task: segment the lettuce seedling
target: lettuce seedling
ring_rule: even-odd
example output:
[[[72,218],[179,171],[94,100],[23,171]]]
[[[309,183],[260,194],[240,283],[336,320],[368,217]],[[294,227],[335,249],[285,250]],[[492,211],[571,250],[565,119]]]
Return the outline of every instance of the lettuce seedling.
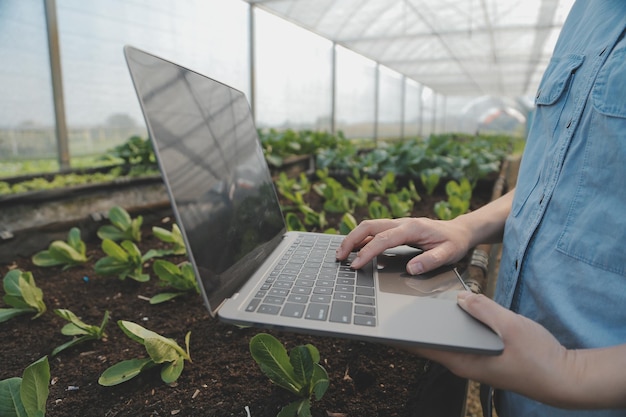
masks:
[[[277,417],[311,417],[311,399],[314,395],[316,400],[321,400],[329,385],[329,379],[326,370],[319,364],[320,358],[319,350],[310,344],[297,346],[290,351],[289,355],[280,341],[268,334],[262,333],[256,335],[251,339],[249,344],[251,355],[266,376],[277,385],[297,395],[301,398],[289,404],[280,411]]]
[[[67,242],[61,241],[54,241],[50,244],[48,249],[36,253],[32,258],[33,263],[38,266],[47,267],[62,265],[64,270],[74,266],[86,263],[88,259],[86,255],[86,245],[82,240],[80,234],[80,229],[73,227],[69,230]]]
[[[72,312],[66,309],[54,309],[55,313],[69,322],[61,329],[61,333],[68,336],[74,336],[73,339],[57,347],[52,351],[51,356],[54,356],[64,350],[71,347],[89,340],[100,340],[107,337],[104,328],[108,322],[110,315],[109,311],[105,311],[104,317],[100,326],[86,324],[81,320]]]
[[[200,293],[193,267],[189,262],[185,262],[178,266],[166,260],[156,260],[153,265],[153,269],[155,273],[160,279],[159,284],[162,286],[169,286],[179,291],[175,292],[168,292],[155,295],[150,300],[150,304],[156,304],[161,303],[182,295],[188,292],[193,292]]]
[[[19,268],[8,272],[3,280],[3,285],[5,294],[2,300],[13,308],[0,308],[0,322],[4,322],[18,315],[32,313],[38,313],[32,318],[35,319],[42,315],[46,310],[46,306],[43,300],[43,293],[41,289],[37,287],[31,272],[22,272]]]
[[[101,246],[103,251],[109,255],[98,260],[95,265],[95,272],[100,275],[107,276],[116,275],[121,281],[128,277],[140,282],[147,282],[150,278],[149,274],[143,274],[143,263],[150,258],[153,254],[147,254],[143,256],[135,244],[128,240],[123,241],[120,246],[110,239],[104,239]]]
[[[29,365],[24,371],[22,377],[14,377],[0,381],[0,416],[10,416],[41,417],[45,416],[46,407],[46,403],[49,393],[50,371],[48,359],[45,355],[44,357]]]
[[[167,385],[175,382],[182,373],[185,359],[191,362],[189,347],[190,332],[187,333],[185,338],[186,350],[180,347],[175,340],[164,337],[139,325],[132,322],[120,320],[117,324],[129,338],[141,344],[146,348],[149,358],[125,360],[108,368],[103,372],[98,381],[101,386],[114,386],[133,378],[143,371],[162,364],[161,373],[161,378]]]
[[[186,255],[186,247],[180,228],[174,223],[171,231],[156,226],[152,228],[153,234],[162,242],[171,244],[171,249],[151,249],[146,253],[145,257],[159,257],[171,255]]]
[[[113,206],[108,213],[108,217],[111,224],[102,226],[98,229],[97,234],[102,240],[107,239],[115,241],[130,240],[136,242],[141,242],[141,226],[143,222],[143,218],[142,216],[132,219],[128,212],[120,206]]]

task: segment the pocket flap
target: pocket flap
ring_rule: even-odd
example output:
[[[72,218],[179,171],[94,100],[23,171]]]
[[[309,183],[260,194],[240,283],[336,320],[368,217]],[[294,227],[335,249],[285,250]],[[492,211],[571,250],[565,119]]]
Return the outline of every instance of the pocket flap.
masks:
[[[570,77],[582,64],[584,60],[584,55],[574,54],[569,54],[561,57],[553,57],[545,72],[539,87],[536,98],[536,104],[541,105],[550,105],[555,103],[562,94]]]

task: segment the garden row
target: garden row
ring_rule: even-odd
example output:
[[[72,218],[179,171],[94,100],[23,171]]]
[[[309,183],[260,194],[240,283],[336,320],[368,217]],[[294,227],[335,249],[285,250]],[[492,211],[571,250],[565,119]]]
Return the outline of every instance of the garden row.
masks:
[[[178,264],[160,258],[171,256],[186,257],[186,249],[180,230],[174,222],[171,231],[158,227],[151,228],[154,235],[169,248],[163,249],[152,249],[142,254],[136,245],[141,239],[142,216],[132,218],[122,207],[116,206],[109,211],[109,224],[101,226],[97,233],[101,241],[101,250],[106,255],[95,261],[94,272],[100,276],[115,276],[121,280],[129,278],[139,282],[148,282],[151,276],[144,271],[150,261],[161,286],[169,288],[173,291],[157,294],[149,299],[150,304],[159,304],[189,293],[200,293],[193,269],[186,259]],[[321,399],[329,385],[328,375],[320,364],[320,352],[311,344],[294,347],[289,356],[281,343],[270,334],[260,333],[250,340],[250,353],[264,373],[277,385],[301,398],[284,407],[281,416],[310,416],[310,398]],[[174,384],[182,373],[185,361],[191,361],[189,344],[191,332],[186,332],[184,349],[175,341],[129,320],[118,320],[117,324],[126,336],[144,346],[149,357],[124,360],[106,369],[97,381],[101,386],[111,386],[121,384],[154,367],[160,367],[161,380],[167,384]],[[44,416],[51,378],[48,354],[28,366],[22,376],[0,380],[0,414],[4,416]],[[10,308],[0,308],[0,324],[22,314],[34,314],[33,320],[47,312],[43,291],[37,285],[31,272],[12,268],[3,278],[4,294],[3,300]],[[40,267],[60,267],[64,270],[90,262],[79,228],[74,227],[69,231],[67,241],[53,241],[47,249],[32,255],[33,264]],[[55,313],[68,322],[61,330],[62,334],[73,338],[53,349],[49,355],[53,357],[65,350],[87,341],[107,339],[105,329],[110,317],[110,311],[105,311],[100,325],[87,324],[69,309],[54,309]]]

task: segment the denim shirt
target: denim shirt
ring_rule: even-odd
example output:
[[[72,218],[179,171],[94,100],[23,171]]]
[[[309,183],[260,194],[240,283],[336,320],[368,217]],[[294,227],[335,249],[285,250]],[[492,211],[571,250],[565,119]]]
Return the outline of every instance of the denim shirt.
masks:
[[[535,117],[530,128],[511,211],[505,226],[503,251],[495,298],[499,303],[543,325],[568,349],[603,347],[626,343],[626,40],[626,0],[578,0],[570,12],[537,92]],[[498,392],[498,412],[501,417],[522,416],[626,416],[626,410],[592,411],[559,410],[509,392]]]

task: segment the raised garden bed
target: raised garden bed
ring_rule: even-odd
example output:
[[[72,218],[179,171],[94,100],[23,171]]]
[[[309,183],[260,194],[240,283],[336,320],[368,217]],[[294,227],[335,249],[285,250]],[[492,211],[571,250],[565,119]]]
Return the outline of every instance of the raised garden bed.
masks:
[[[70,309],[88,323],[98,324],[106,310],[111,312],[106,341],[92,341],[65,351],[50,360],[52,383],[47,405],[47,415],[61,417],[82,415],[125,416],[149,415],[220,416],[246,416],[245,406],[249,407],[252,416],[275,416],[282,407],[293,400],[292,396],[270,383],[251,358],[248,348],[250,338],[261,331],[224,325],[209,317],[200,297],[188,295],[163,304],[151,305],[145,300],[162,291],[154,277],[146,283],[95,275],[92,263],[62,271],[59,267],[40,268],[33,265],[28,254],[10,258],[0,246],[0,273],[4,276],[9,269],[18,268],[31,272],[42,291],[49,311],[34,321],[26,314],[0,324],[0,337],[3,342],[3,365],[0,370],[0,380],[21,375],[25,367],[68,340],[59,330],[66,322],[50,311],[57,308]],[[342,339],[305,336],[271,331],[289,349],[297,345],[311,343],[320,350],[322,364],[330,374],[330,387],[322,400],[313,404],[313,416],[461,416],[465,398],[465,382],[441,370],[438,366],[391,347]],[[96,382],[105,369],[121,360],[146,356],[143,347],[127,338],[114,323],[120,319],[133,321],[183,344],[186,332],[191,331],[191,363],[186,364],[181,377],[169,387],[162,382],[157,371],[150,371],[116,387],[103,387]],[[170,229],[172,220],[170,209],[162,206],[144,210],[143,241],[138,245],[142,253],[163,245],[150,231],[153,224]],[[88,254],[94,262],[104,255],[93,232],[101,222],[89,217],[82,222],[88,247]],[[425,197],[423,203],[414,207],[413,215],[433,217],[432,203],[446,197],[439,194]],[[490,200],[490,187],[482,186],[475,191],[471,207],[476,208]],[[40,245],[58,236],[47,235],[42,228],[39,241]],[[67,233],[70,224],[65,224],[63,234]]]

